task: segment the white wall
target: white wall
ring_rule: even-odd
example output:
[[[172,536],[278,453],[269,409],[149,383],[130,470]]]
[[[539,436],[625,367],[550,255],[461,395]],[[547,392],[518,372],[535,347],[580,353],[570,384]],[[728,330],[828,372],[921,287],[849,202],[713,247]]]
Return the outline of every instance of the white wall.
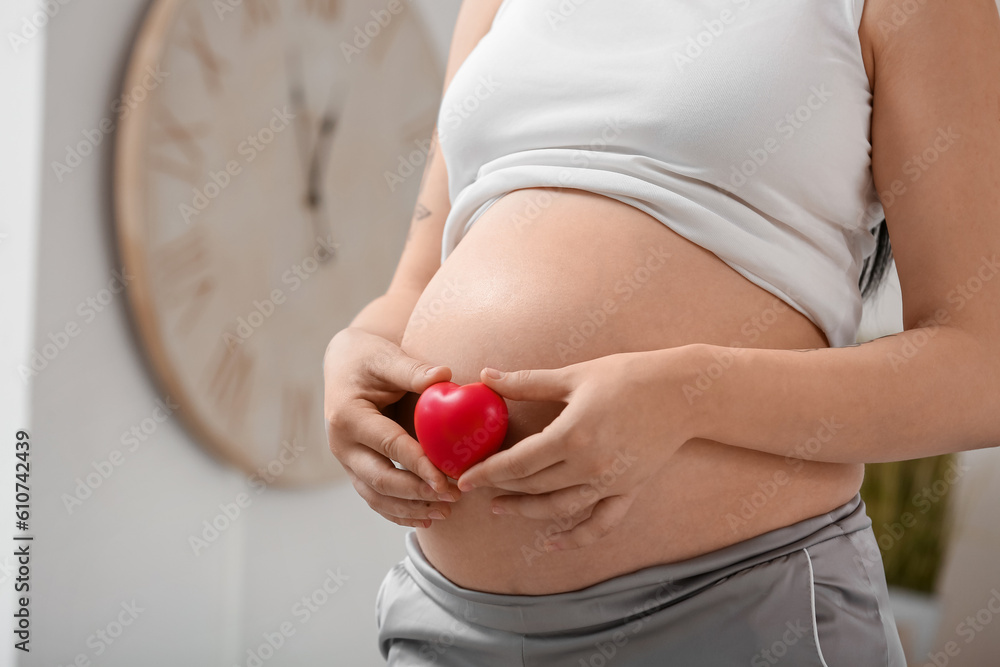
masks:
[[[347,484],[309,492],[269,490],[259,496],[209,550],[195,557],[187,539],[247,487],[243,476],[208,457],[174,421],[165,422],[103,482],[84,503],[70,514],[60,498],[118,448],[120,435],[152,414],[157,394],[138,349],[120,295],[89,324],[77,312],[78,303],[98,295],[119,266],[114,247],[109,184],[112,148],[109,138],[60,184],[49,166],[108,115],[119,88],[125,60],[147,0],[71,0],[61,7],[33,48],[45,48],[43,117],[29,87],[4,80],[4,135],[13,127],[20,143],[28,142],[35,128],[43,131],[43,147],[21,161],[13,185],[23,199],[15,232],[4,218],[0,231],[11,236],[0,243],[4,290],[16,284],[14,274],[32,276],[30,236],[38,227],[37,294],[20,293],[14,312],[24,324],[11,335],[32,343],[4,349],[4,389],[30,395],[35,540],[32,650],[20,665],[69,665],[80,655],[103,666],[246,665],[247,652],[286,620],[296,632],[265,665],[340,665],[356,667],[383,664],[375,648],[374,595],[385,572],[402,557],[402,529],[376,516]],[[26,347],[38,348],[73,320],[81,330],[30,384],[10,383],[15,364],[24,362]],[[442,66],[459,1],[414,3],[433,26]],[[323,587],[328,568],[349,578],[307,622],[292,613],[293,603]],[[142,608],[133,622],[98,656],[97,631],[115,623],[125,604]],[[5,453],[14,427],[27,423],[27,405],[17,404],[3,431]],[[41,176],[40,213],[31,215],[31,177]],[[18,2],[20,12],[2,26],[11,30],[38,2]],[[22,79],[32,75],[31,65],[22,58],[17,73]],[[26,306],[34,301],[33,319]]]
[[[975,667],[1000,664],[1000,538],[996,509],[1000,506],[1000,448],[961,453],[960,458],[964,472],[948,500],[952,503],[951,542],[939,581],[941,624],[928,654],[918,656],[922,664],[946,664],[952,667]]]
[[[30,386],[21,380],[14,371],[30,347],[33,333],[33,313],[42,131],[42,90],[45,44],[44,35],[36,35],[24,44],[11,45],[6,37],[9,31],[17,30],[24,15],[35,8],[33,0],[9,0],[0,7],[0,27],[5,38],[0,46],[0,90],[4,91],[4,102],[0,107],[0,195],[3,214],[0,221],[0,319],[0,434],[4,455],[0,457],[0,474],[6,494],[14,491],[11,483],[14,473],[14,439],[18,430],[28,428],[30,421]],[[6,545],[11,545],[14,532],[11,518],[0,523],[0,542],[4,545],[0,557],[0,613],[7,620],[14,609],[15,559]],[[0,665],[14,664],[15,651],[7,633],[10,624],[4,623],[5,639],[0,646]],[[31,520],[27,534],[37,533],[38,522]],[[3,502],[12,503],[10,495]]]

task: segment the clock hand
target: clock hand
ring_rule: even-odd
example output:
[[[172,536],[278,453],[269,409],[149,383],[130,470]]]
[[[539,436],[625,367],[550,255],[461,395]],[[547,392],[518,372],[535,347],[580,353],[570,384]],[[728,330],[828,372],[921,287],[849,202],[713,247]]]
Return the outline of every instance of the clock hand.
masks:
[[[323,167],[327,162],[331,147],[333,131],[336,125],[336,119],[329,114],[325,114],[321,120],[307,178],[307,189],[306,200],[313,226],[314,237],[318,244],[330,234],[330,227],[326,210],[326,203],[323,193]],[[318,261],[325,262],[332,258],[332,252],[328,249]]]
[[[307,200],[311,206],[318,206],[322,200],[322,180],[323,166],[327,163],[332,141],[333,132],[336,126],[336,119],[328,112],[321,120],[308,178]]]
[[[286,66],[286,75],[289,82],[289,94],[290,104],[295,119],[294,123],[299,155],[303,163],[303,173],[307,176],[309,168],[308,148],[310,141],[307,103],[304,86],[302,82],[302,73],[301,56],[297,50],[289,48],[286,52],[285,62]]]
[[[297,49],[290,47],[286,51],[286,75],[289,82],[289,96],[295,119],[294,125],[298,149],[303,165],[303,171],[307,184],[304,202],[312,224],[314,237],[317,243],[327,235],[324,229],[330,226],[325,223],[324,204],[322,199],[321,172],[321,164],[326,158],[320,156],[320,149],[325,143],[324,138],[332,132],[335,120],[329,112],[324,115],[318,130],[314,148],[310,152],[311,136],[305,88],[303,83],[301,54]],[[318,261],[325,262],[331,258],[332,254],[328,249]],[[323,152],[324,157],[328,150]]]
[[[337,121],[333,105],[333,95],[328,105],[326,113],[322,116],[318,130],[308,177],[307,203],[313,211],[314,231],[319,239],[330,231],[329,219],[326,209],[326,202],[323,196],[323,175],[329,162]],[[323,259],[329,259],[330,256],[328,252]]]

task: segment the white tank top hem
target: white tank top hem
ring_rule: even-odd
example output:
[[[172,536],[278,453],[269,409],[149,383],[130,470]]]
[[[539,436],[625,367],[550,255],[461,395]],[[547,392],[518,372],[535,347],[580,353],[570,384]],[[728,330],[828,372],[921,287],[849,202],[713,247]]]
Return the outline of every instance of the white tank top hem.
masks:
[[[871,96],[857,32],[864,0],[537,0],[503,0],[492,25],[456,73],[443,98],[438,117],[439,144],[448,169],[451,209],[444,225],[442,263],[486,209],[512,190],[542,187],[577,188],[610,197],[645,212],[684,237],[714,253],[738,273],[803,314],[820,328],[833,348],[855,343],[862,307],[858,281],[863,260],[875,250],[874,229],[884,216],[871,176],[870,114]]]

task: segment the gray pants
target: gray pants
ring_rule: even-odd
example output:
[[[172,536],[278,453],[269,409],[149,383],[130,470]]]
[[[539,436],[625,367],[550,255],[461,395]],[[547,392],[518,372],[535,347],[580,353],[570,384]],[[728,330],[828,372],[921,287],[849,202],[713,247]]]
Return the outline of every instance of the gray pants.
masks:
[[[858,496],[833,511],[685,561],[649,567],[575,591],[539,596],[493,594],[462,588],[450,582],[424,558],[413,531],[405,536],[407,556],[386,574],[376,600],[379,649],[392,667],[419,665],[478,667],[728,666],[849,667],[905,667],[903,652],[889,605],[880,554],[862,499]]]

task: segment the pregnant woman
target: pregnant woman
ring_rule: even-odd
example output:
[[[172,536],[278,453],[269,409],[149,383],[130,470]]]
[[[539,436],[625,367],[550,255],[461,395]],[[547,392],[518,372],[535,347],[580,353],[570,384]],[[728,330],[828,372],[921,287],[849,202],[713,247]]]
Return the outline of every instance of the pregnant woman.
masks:
[[[325,358],[326,416],[331,449],[368,505],[391,522],[415,528],[405,536],[406,556],[384,579],[376,602],[380,650],[391,665],[679,665],[904,666],[876,541],[859,494],[865,463],[913,458],[1000,444],[1000,223],[1000,20],[994,0],[697,0],[466,0],[458,15],[436,131],[409,237],[390,287],[330,341]],[[486,383],[507,400],[511,417],[503,449],[453,479],[433,467],[414,438],[411,414],[420,391],[445,380]],[[862,301],[886,270],[889,231],[902,288],[904,332],[856,344]]]

